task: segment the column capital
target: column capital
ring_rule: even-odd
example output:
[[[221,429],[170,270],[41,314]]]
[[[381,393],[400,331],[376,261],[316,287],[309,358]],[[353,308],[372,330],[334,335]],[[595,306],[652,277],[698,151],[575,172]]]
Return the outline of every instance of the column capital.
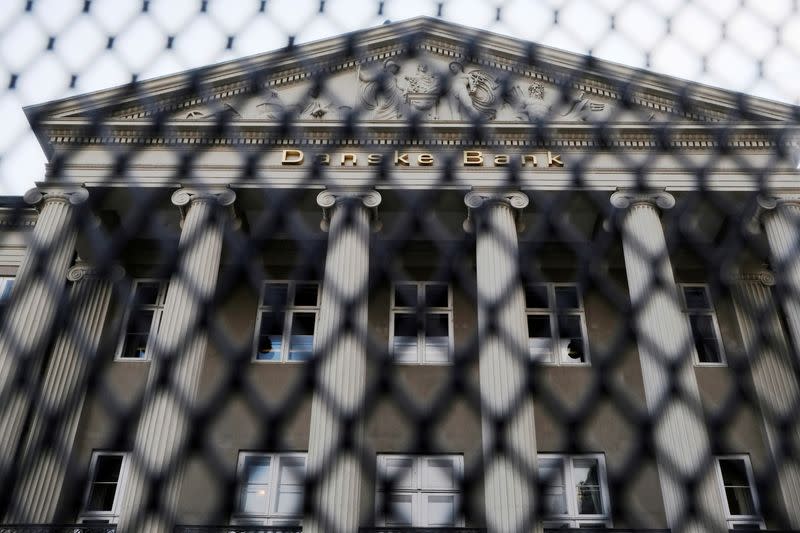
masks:
[[[788,206],[800,208],[800,193],[777,193],[764,195],[759,194],[756,198],[756,206],[755,211],[747,223],[746,228],[753,234],[758,234],[761,230],[761,224],[768,213],[776,213],[779,206]]]
[[[96,279],[100,277],[100,271],[95,267],[89,263],[80,259],[67,271],[67,281],[76,282],[86,279]],[[112,281],[119,281],[123,279],[125,275],[125,269],[119,265],[114,265],[111,269],[108,278]]]
[[[471,232],[473,228],[473,211],[492,205],[499,205],[507,207],[512,211],[518,231],[522,231],[525,228],[521,221],[520,215],[522,210],[529,205],[530,201],[528,195],[520,191],[512,190],[496,190],[476,189],[468,192],[465,196],[464,201],[468,209],[467,219],[463,223],[464,231]]]
[[[78,205],[84,203],[89,197],[89,191],[85,188],[81,186],[56,186],[42,185],[31,189],[26,192],[23,197],[25,202],[39,209],[50,202],[61,202],[73,205]]]
[[[743,272],[739,272],[735,277],[736,280],[740,282],[758,282],[767,287],[771,287],[775,285],[775,276],[773,272],[765,268],[758,270],[748,270]]]
[[[171,194],[171,202],[180,209],[181,217],[181,224],[185,218],[189,208],[193,203],[204,202],[214,203],[220,206],[229,208],[233,218],[238,221],[239,219],[234,206],[236,199],[236,193],[231,189],[227,187],[182,187]]]
[[[379,192],[373,189],[327,189],[320,192],[316,197],[317,205],[323,209],[323,217],[319,225],[323,231],[328,231],[333,210],[338,203],[349,201],[360,201],[364,207],[370,210],[371,214],[371,220],[373,231],[379,231],[382,225],[378,216],[378,207],[382,201],[382,197]]]
[[[626,209],[642,205],[663,210],[670,209],[676,204],[675,199],[673,195],[663,190],[645,191],[640,191],[629,189],[621,189],[613,193],[610,198],[610,202],[613,207],[621,209]]]

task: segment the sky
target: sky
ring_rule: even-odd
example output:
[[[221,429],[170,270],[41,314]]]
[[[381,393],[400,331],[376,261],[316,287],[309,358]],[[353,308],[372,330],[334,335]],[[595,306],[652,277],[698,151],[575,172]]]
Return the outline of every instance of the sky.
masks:
[[[0,179],[0,195],[20,195],[43,179],[45,159],[23,113],[22,107],[130,82],[133,74],[144,79],[285,47],[290,36],[299,44],[381,24],[426,15],[628,65],[767,98],[800,105],[800,7],[797,0],[244,0],[0,0]],[[167,49],[168,36],[172,36],[172,47]]]

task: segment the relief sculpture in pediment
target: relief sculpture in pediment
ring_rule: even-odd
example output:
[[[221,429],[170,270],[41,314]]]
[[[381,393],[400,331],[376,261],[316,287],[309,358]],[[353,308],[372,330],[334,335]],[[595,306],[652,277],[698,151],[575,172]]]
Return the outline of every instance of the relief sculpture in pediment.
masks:
[[[384,62],[383,68],[376,72],[367,72],[358,66],[358,79],[360,83],[360,97],[363,108],[372,112],[373,118],[381,120],[402,118],[406,90],[401,86],[398,77],[401,66],[394,61],[389,59]]]
[[[511,91],[511,100],[510,105],[515,109],[515,119],[523,121],[530,121],[547,116],[551,110],[551,106],[545,102],[545,88],[543,84],[539,82],[532,82],[524,89],[519,85],[515,85]]]
[[[481,69],[466,70],[463,64],[456,62],[450,62],[449,69],[452,75],[449,98],[449,106],[451,114],[454,118],[466,119],[479,117],[488,120],[494,120],[497,116],[497,109],[500,102],[497,93],[500,85],[495,77]]]

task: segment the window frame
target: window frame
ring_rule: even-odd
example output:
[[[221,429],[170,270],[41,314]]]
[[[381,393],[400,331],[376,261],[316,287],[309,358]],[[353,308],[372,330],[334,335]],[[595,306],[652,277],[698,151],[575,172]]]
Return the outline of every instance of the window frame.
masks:
[[[447,527],[464,527],[464,513],[459,513],[455,518],[453,526],[429,526],[420,522],[425,510],[423,497],[429,495],[440,495],[453,496],[454,508],[457,510],[461,508],[462,496],[460,482],[464,475],[464,459],[463,454],[441,454],[427,455],[392,453],[379,453],[376,458],[375,507],[376,527],[419,527],[424,528]],[[425,488],[424,475],[421,465],[426,461],[431,459],[447,459],[452,461],[456,485],[453,489],[439,488]],[[385,464],[388,459],[406,459],[412,462],[413,476],[415,480],[413,488],[396,488],[388,493],[382,490],[383,485],[381,481],[387,469]],[[387,516],[381,513],[381,506],[386,495],[410,495],[412,508],[412,526],[395,526],[386,524]]]
[[[296,312],[305,313],[314,313],[314,340],[312,344],[312,353],[318,330],[319,320],[319,313],[322,296],[322,283],[315,280],[308,281],[284,279],[280,280],[263,280],[260,290],[253,339],[253,344],[251,361],[256,363],[287,364],[303,364],[308,360],[288,360],[291,337],[291,326]],[[266,289],[268,285],[280,285],[287,284],[287,301],[283,308],[284,320],[281,337],[281,351],[280,356],[277,360],[263,359],[258,358],[258,348],[262,318],[265,313],[272,312],[272,307],[263,303]],[[296,286],[299,285],[315,285],[317,289],[317,306],[298,306],[294,305]]]
[[[727,524],[729,529],[734,529],[734,525],[758,524],[758,529],[765,529],[765,522],[762,513],[749,454],[726,454],[724,455],[714,455],[714,461],[718,485],[723,503]],[[725,460],[740,460],[744,462],[749,487],[757,514],[755,515],[733,515],[730,511],[720,464],[720,459]]]
[[[593,525],[599,528],[612,528],[611,505],[606,464],[604,454],[600,453],[584,454],[540,453],[537,456],[537,472],[539,468],[539,461],[543,459],[552,459],[561,461],[565,490],[567,513],[563,515],[543,515],[541,518],[544,528],[560,528],[566,526],[570,528],[577,528]],[[589,459],[598,461],[600,491],[602,496],[603,514],[578,514],[577,501],[575,490],[577,486],[574,480],[574,460]]]
[[[129,471],[130,455],[128,452],[120,452],[101,450],[94,450],[92,453],[89,466],[87,482],[82,499],[81,509],[78,515],[77,524],[114,524],[118,521],[121,509],[123,497]],[[112,507],[112,511],[88,511],[87,509],[89,500],[94,483],[95,472],[98,460],[102,456],[121,456],[122,460]]]
[[[391,284],[389,330],[389,352],[394,364],[415,365],[453,365],[454,353],[454,310],[452,286],[448,283],[435,281],[404,281]],[[448,352],[446,361],[426,361],[425,334],[424,329],[417,332],[417,355],[416,360],[400,360],[396,357],[394,348],[395,330],[395,316],[402,314],[410,314],[418,317],[418,309],[424,309],[423,314],[446,314],[448,331]],[[447,290],[448,307],[425,307],[425,291],[427,286],[445,286]],[[417,303],[419,307],[397,305],[396,298],[396,288],[403,285],[415,285],[417,290]]]
[[[156,337],[161,324],[166,298],[169,283],[163,279],[153,278],[135,278],[133,282],[131,293],[128,297],[123,318],[120,336],[115,353],[114,360],[122,362],[149,362],[152,358],[153,342]],[[128,328],[136,301],[136,294],[138,286],[146,283],[158,284],[159,288],[156,304],[148,304],[137,307],[137,309],[153,310],[153,318],[150,325],[150,329],[144,355],[145,356],[136,358],[132,357],[123,357]]]
[[[727,360],[723,341],[718,321],[717,314],[708,284],[704,283],[678,283],[682,311],[686,317],[690,335],[693,355],[693,362],[695,366],[708,367],[720,367],[727,366]],[[715,362],[700,362],[699,355],[694,340],[694,335],[691,324],[691,316],[696,315],[710,316],[712,320],[717,347],[721,361]],[[690,309],[686,300],[684,288],[702,288],[704,291],[709,304],[708,309],[692,308]]]
[[[548,308],[529,308],[525,301],[525,312],[526,328],[528,316],[547,316],[550,323],[552,346],[550,360],[539,357],[535,358],[538,363],[550,366],[591,366],[591,360],[589,347],[588,332],[583,295],[577,283],[563,282],[539,282],[525,284],[523,288],[545,287],[548,300]],[[562,356],[559,350],[554,349],[559,345],[561,338],[560,329],[558,325],[558,318],[559,314],[579,317],[585,361],[572,362],[567,356]],[[567,287],[575,289],[578,301],[578,308],[560,311],[556,304],[556,289],[560,287]],[[530,358],[534,358],[528,344],[528,354]]]
[[[237,463],[236,505],[230,521],[232,525],[281,526],[289,526],[302,525],[303,517],[303,508],[299,509],[299,514],[295,515],[276,512],[279,492],[280,470],[281,462],[285,459],[295,459],[302,458],[304,466],[304,477],[307,472],[308,462],[308,452],[272,452],[240,451]],[[267,512],[263,514],[249,513],[242,512],[243,500],[243,492],[246,485],[243,481],[244,467],[246,460],[250,457],[270,458],[270,465],[268,491]]]

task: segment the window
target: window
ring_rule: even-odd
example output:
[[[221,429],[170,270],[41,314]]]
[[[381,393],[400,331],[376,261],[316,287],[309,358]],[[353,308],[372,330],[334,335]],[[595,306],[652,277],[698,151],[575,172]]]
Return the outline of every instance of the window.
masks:
[[[525,298],[530,354],[533,359],[552,364],[585,364],[589,363],[585,318],[581,294],[575,284],[536,284],[525,287]]]
[[[0,315],[4,311],[10,299],[15,280],[15,278],[6,276],[0,276]]]
[[[458,513],[460,502],[460,481],[463,475],[463,457],[459,455],[426,456],[390,455],[378,455],[378,495],[376,499],[379,525],[394,527],[456,527],[463,526],[463,519]],[[383,513],[383,502],[387,502],[387,513]],[[391,492],[384,492],[390,482]]]
[[[717,457],[716,462],[718,477],[723,497],[728,525],[729,529],[759,529],[764,527],[763,519],[760,514],[751,465],[748,456],[744,455],[724,456]]]
[[[709,294],[707,286],[698,284],[680,284],[684,308],[689,320],[695,352],[696,362],[700,364],[724,364],[724,353],[717,318]]]
[[[239,486],[237,506],[233,521],[237,525],[300,525],[302,520],[303,504],[303,493],[306,463],[306,453],[270,454],[243,452],[239,456],[238,473]]]
[[[124,360],[145,360],[149,358],[152,350],[152,342],[159,328],[165,300],[167,284],[157,280],[136,280],[128,305],[124,322],[124,333],[119,345],[117,353],[117,359]]]
[[[255,360],[276,362],[285,361],[305,361],[313,356],[313,343],[319,307],[319,284],[315,282],[290,282],[265,282],[262,288],[255,332]]]
[[[554,454],[538,454],[538,476],[543,487],[544,527],[549,529],[572,528],[604,528],[610,526],[610,508],[604,459],[602,455],[588,455],[566,456]]]
[[[448,284],[425,282],[408,282],[394,285],[392,292],[390,336],[392,352],[396,361],[408,363],[446,363],[452,360],[452,296]]]
[[[91,460],[87,488],[81,513],[78,518],[79,523],[91,524],[116,523],[118,518],[122,499],[122,487],[124,487],[124,480],[127,470],[128,454],[118,452],[94,452]]]

